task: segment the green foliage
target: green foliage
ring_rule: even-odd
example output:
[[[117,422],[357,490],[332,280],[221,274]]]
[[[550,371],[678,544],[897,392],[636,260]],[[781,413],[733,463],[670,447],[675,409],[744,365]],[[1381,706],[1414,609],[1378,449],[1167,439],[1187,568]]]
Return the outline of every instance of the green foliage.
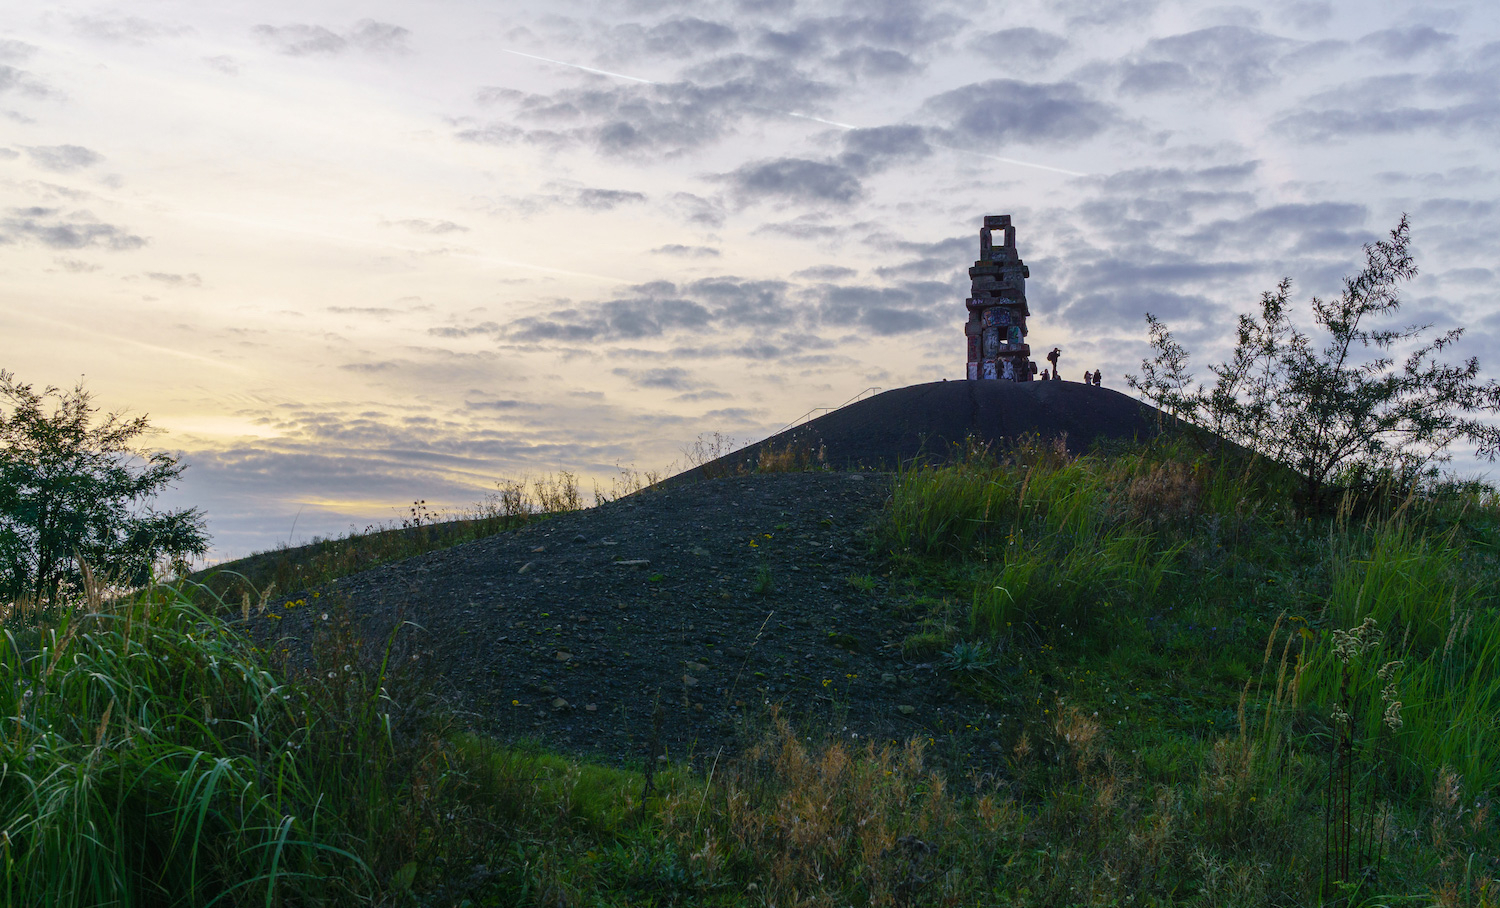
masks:
[[[1239,316],[1235,349],[1227,362],[1209,366],[1215,377],[1212,388],[1192,384],[1187,352],[1159,319],[1146,315],[1154,358],[1142,361],[1140,376],[1127,376],[1128,384],[1167,412],[1296,470],[1304,499],[1315,510],[1324,510],[1334,499],[1329,490],[1373,488],[1383,484],[1409,485],[1420,478],[1433,476],[1432,466],[1449,458],[1448,449],[1461,439],[1474,443],[1481,457],[1500,456],[1500,428],[1479,417],[1500,411],[1500,383],[1481,381],[1476,357],[1456,366],[1440,362],[1437,356],[1457,342],[1464,332],[1458,327],[1429,340],[1423,337],[1430,324],[1388,329],[1373,327],[1373,321],[1399,313],[1398,285],[1418,273],[1409,251],[1409,225],[1404,215],[1388,239],[1364,246],[1366,265],[1360,273],[1345,278],[1342,293],[1334,300],[1311,299],[1312,319],[1327,337],[1322,346],[1293,324],[1289,311],[1290,278],[1263,294],[1259,313]]]
[[[0,369],[0,397],[11,412],[0,414],[0,602],[31,600],[40,606],[83,589],[83,564],[110,581],[136,587],[148,582],[160,559],[169,559],[181,569],[187,557],[204,554],[208,541],[196,509],[158,513],[149,502],[185,469],[170,454],[140,450],[136,440],[150,428],[146,417],[111,413],[94,423],[98,410],[81,384],[67,392],[50,386],[39,392]]]
[[[1065,457],[1055,449],[1025,445],[1000,460],[973,453],[949,467],[912,469],[898,478],[884,531],[902,572],[927,593],[944,592],[971,605],[963,639],[938,633],[948,614],[936,606],[907,641],[909,658],[940,653],[964,688],[995,705],[1019,803],[1039,802],[1027,833],[1055,854],[1052,872],[1070,881],[1065,889],[1034,888],[1016,903],[1110,903],[1084,868],[1087,854],[1118,869],[1149,858],[1133,893],[1139,903],[1176,903],[1157,886],[1198,892],[1195,903],[1380,904],[1404,900],[1379,892],[1428,893],[1442,904],[1485,904],[1500,865],[1488,858],[1500,837],[1488,804],[1500,788],[1500,585],[1500,507],[1493,489],[1436,484],[1354,520],[1354,495],[1346,496],[1334,519],[1310,521],[1286,509],[1286,471],[1229,449],[1207,452],[1172,440],[1114,456]],[[1098,831],[1141,822],[1141,810],[1155,817],[1122,842]],[[1344,629],[1362,627],[1360,653],[1350,657]],[[984,671],[956,671],[975,663],[979,646],[987,646]],[[1155,785],[1155,808],[1141,793]]]
[[[1494,556],[1466,545],[1455,529],[1424,533],[1422,526],[1436,521],[1421,514],[1405,514],[1351,529],[1333,541],[1330,561],[1331,589],[1325,614],[1331,628],[1352,628],[1368,622],[1378,633],[1378,644],[1351,668],[1328,648],[1319,649],[1304,679],[1310,698],[1320,702],[1382,703],[1381,692],[1399,678],[1400,728],[1388,729],[1383,724],[1388,706],[1343,710],[1354,718],[1351,733],[1366,741],[1384,737],[1383,746],[1392,757],[1388,773],[1408,788],[1427,788],[1437,767],[1450,767],[1473,792],[1500,790],[1500,691],[1500,615]],[[1377,668],[1399,662],[1399,671],[1391,678],[1379,678]],[[1491,507],[1488,519],[1500,522],[1500,512]]]
[[[119,904],[196,905],[223,894],[226,904],[271,904],[293,890],[321,898],[336,889],[341,872],[358,873],[358,862],[328,839],[318,791],[308,785],[306,750],[313,732],[306,695],[274,678],[245,640],[177,594],[144,595],[105,612],[99,603],[56,626],[5,634],[0,673],[0,708],[7,717],[0,735],[0,813],[4,826],[7,904],[56,906]]]
[[[976,561],[970,623],[973,633],[999,638],[1024,624],[1050,633],[1095,635],[1110,628],[1122,605],[1142,602],[1157,591],[1180,553],[1180,546],[1156,544],[1152,523],[1195,512],[1203,489],[1192,477],[1161,469],[1146,458],[1070,458],[1057,449],[1031,446],[1021,448],[1002,462],[981,451],[971,452],[959,467],[920,466],[901,475],[893,492],[888,535],[897,550],[930,557],[948,555]]]

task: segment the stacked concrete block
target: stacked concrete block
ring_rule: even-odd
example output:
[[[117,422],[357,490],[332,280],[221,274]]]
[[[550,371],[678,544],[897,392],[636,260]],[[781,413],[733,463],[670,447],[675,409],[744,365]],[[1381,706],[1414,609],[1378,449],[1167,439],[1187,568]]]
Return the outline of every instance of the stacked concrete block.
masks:
[[[967,345],[967,378],[971,380],[998,380],[1029,381],[1034,378],[1035,369],[1026,340],[1029,311],[1025,295],[1025,280],[1030,273],[1017,254],[1014,229],[1009,215],[985,216],[980,234],[980,258],[969,270],[972,291],[966,302],[969,314],[965,329]],[[1001,232],[999,245],[994,242],[996,230]]]

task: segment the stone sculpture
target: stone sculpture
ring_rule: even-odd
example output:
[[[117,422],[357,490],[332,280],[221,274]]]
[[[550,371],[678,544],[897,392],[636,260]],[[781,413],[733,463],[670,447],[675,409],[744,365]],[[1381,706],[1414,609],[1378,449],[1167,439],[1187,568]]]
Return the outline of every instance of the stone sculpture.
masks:
[[[971,380],[996,380],[1029,381],[1035,377],[1036,367],[1029,358],[1030,349],[1025,340],[1027,333],[1026,320],[1029,315],[1024,282],[1029,276],[1029,269],[1018,256],[1010,215],[984,216],[980,237],[980,259],[969,269],[971,292],[966,304],[969,314],[965,329],[967,348],[967,378]],[[994,230],[1001,230],[1001,243],[997,246],[993,241]]]

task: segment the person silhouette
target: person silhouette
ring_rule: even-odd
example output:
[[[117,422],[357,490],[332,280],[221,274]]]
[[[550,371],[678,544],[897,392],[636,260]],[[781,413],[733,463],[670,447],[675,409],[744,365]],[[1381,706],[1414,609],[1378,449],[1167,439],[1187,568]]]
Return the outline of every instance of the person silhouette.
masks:
[[[1099,387],[1101,383],[1101,373],[1096,369],[1093,374],[1092,381],[1093,386]]]
[[[1086,385],[1092,385],[1092,373],[1086,369],[1083,382]]]
[[[1052,351],[1047,354],[1046,358],[1051,364],[1051,370],[1053,379],[1060,380],[1060,373],[1058,370],[1058,364],[1060,357],[1060,348],[1054,347]]]

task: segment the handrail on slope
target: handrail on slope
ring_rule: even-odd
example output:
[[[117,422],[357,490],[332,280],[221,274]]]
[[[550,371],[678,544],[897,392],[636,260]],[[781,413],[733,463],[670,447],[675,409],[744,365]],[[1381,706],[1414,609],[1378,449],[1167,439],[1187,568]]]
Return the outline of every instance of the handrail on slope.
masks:
[[[858,401],[871,392],[880,392],[882,388],[872,386],[861,391],[844,403],[835,407],[815,407],[775,432],[769,437],[773,437],[807,422],[814,413],[825,413],[840,409]]]

